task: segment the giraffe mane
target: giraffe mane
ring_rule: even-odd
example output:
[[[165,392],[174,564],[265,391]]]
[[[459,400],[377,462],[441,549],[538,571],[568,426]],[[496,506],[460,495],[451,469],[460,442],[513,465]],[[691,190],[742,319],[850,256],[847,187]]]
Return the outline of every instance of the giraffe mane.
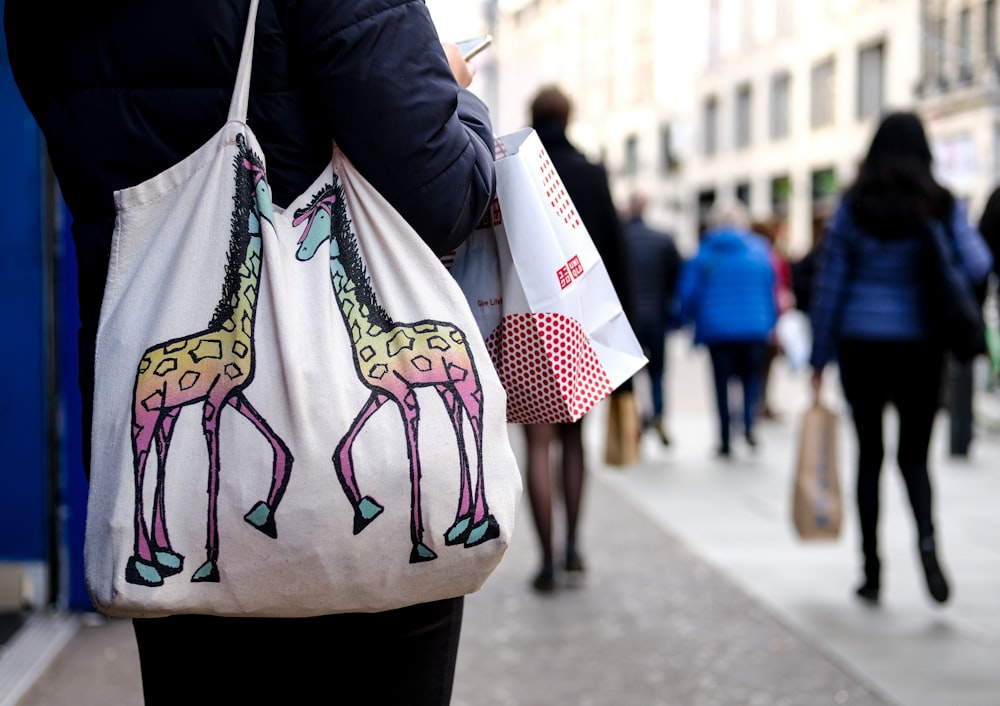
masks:
[[[232,294],[240,284],[240,269],[246,253],[250,238],[248,225],[250,212],[256,207],[256,188],[252,172],[243,165],[244,158],[263,170],[263,163],[248,147],[243,135],[237,135],[237,142],[239,150],[233,161],[235,176],[234,208],[231,217],[229,248],[226,259],[225,272],[222,294],[209,324],[209,329],[216,329],[233,316],[234,304]]]
[[[351,221],[347,213],[346,202],[344,190],[336,173],[333,188],[336,194],[332,219],[332,236],[337,242],[340,254],[339,258],[347,276],[355,284],[355,295],[359,303],[367,306],[369,310],[369,320],[378,325],[385,331],[395,325],[391,318],[378,302],[359,250],[356,236],[351,229]]]

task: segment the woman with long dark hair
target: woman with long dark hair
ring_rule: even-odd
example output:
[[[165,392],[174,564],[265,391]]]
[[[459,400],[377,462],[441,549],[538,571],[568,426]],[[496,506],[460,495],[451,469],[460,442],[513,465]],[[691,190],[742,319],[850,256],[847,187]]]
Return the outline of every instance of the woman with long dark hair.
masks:
[[[992,262],[988,247],[969,221],[965,207],[933,177],[931,151],[920,117],[906,111],[889,114],[879,125],[853,184],[848,188],[823,237],[810,310],[814,338],[811,359],[813,388],[818,395],[824,368],[835,359],[838,363],[841,383],[857,436],[857,499],[865,579],[856,594],[872,604],[879,600],[881,564],[878,549],[879,483],[884,454],[883,417],[887,405],[895,406],[899,425],[896,459],[905,483],[916,526],[917,544],[929,593],[940,604],[949,598],[949,586],[939,561],[932,511],[932,493],[928,464],[928,450],[939,399],[945,353],[943,343],[935,333],[932,312],[935,296],[928,267],[933,253],[927,223],[935,221],[945,224],[953,235],[964,266],[974,283],[986,281]]]

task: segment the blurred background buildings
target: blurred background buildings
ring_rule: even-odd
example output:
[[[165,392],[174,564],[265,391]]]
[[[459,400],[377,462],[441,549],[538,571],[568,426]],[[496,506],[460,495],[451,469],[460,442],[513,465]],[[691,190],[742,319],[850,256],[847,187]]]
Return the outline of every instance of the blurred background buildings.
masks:
[[[620,205],[631,187],[641,183],[654,193],[649,219],[676,232],[683,249],[693,249],[708,205],[718,196],[735,196],[746,202],[756,218],[777,217],[787,224],[786,246],[792,256],[804,253],[841,189],[850,181],[881,113],[895,109],[917,110],[926,121],[941,179],[967,203],[975,219],[1000,176],[1000,80],[996,0],[529,0],[428,0],[444,37],[493,32],[496,43],[476,60],[479,71],[474,88],[490,104],[499,135],[527,125],[527,104],[539,85],[557,82],[575,99],[575,115],[569,133],[583,151],[606,162]]]

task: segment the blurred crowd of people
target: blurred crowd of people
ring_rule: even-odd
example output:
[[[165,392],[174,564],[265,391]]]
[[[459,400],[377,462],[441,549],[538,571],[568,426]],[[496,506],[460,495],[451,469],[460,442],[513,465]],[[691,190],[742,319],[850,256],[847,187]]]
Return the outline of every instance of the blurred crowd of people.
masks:
[[[786,250],[786,225],[778,216],[753,219],[746,203],[722,197],[711,206],[694,252],[682,252],[673,235],[646,222],[650,191],[639,186],[630,193],[616,224],[586,222],[603,256],[609,250],[619,297],[649,362],[636,376],[646,379],[638,405],[642,419],[639,435],[652,432],[666,447],[675,442],[669,433],[668,339],[674,335],[688,335],[693,344],[707,349],[712,373],[707,385],[715,400],[718,458],[731,458],[736,438],[751,452],[758,446],[757,423],[781,418],[768,398],[768,382],[774,362],[791,351],[778,323],[796,316],[798,335],[793,369],[811,369],[808,382],[818,397],[825,369],[835,366],[857,442],[855,497],[861,530],[861,582],[855,593],[867,603],[879,601],[881,582],[878,530],[880,474],[885,454],[884,410],[895,407],[899,426],[895,456],[908,493],[927,590],[935,601],[944,603],[951,593],[935,538],[928,450],[934,422],[941,407],[953,404],[953,431],[972,419],[969,399],[971,374],[945,387],[947,369],[968,370],[969,361],[952,360],[940,320],[942,290],[930,274],[936,266],[929,233],[935,226],[947,230],[956,254],[956,266],[982,304],[1000,249],[1000,187],[990,199],[978,225],[972,222],[963,202],[935,179],[929,144],[920,118],[912,112],[895,112],[882,119],[854,178],[831,211],[814,219],[811,249],[793,259]],[[583,571],[576,538],[582,498],[584,460],[579,421],[569,432],[529,430],[529,489],[544,560],[534,588],[547,591],[556,588],[551,514],[552,488],[548,443],[563,438],[563,477],[568,521],[563,569]],[[599,164],[591,164],[591,195],[569,188],[571,197],[606,202],[607,176]],[[554,89],[566,102],[557,137],[542,135],[548,149],[567,149],[568,98]],[[565,166],[569,173],[582,169],[583,153],[572,147],[578,164]],[[969,438],[952,446],[953,454],[966,454]]]

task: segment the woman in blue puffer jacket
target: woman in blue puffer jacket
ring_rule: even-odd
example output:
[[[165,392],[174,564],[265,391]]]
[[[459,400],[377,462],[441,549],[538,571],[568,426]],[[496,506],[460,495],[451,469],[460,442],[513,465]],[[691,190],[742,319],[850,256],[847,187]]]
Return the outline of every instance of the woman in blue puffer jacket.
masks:
[[[764,364],[768,340],[776,322],[775,274],[767,241],[749,229],[749,216],[740,202],[719,201],[713,206],[709,229],[705,232],[697,253],[683,265],[678,286],[679,311],[682,321],[694,323],[694,343],[707,345],[711,358],[719,424],[719,457],[729,457],[731,450],[729,384],[731,379],[737,378],[742,386],[744,438],[750,447],[757,446],[753,430],[754,412],[762,390]]]
[[[917,529],[918,548],[930,594],[939,603],[948,600],[949,586],[938,560],[932,512],[928,449],[939,400],[945,347],[932,329],[930,312],[935,292],[931,290],[928,264],[932,253],[926,222],[934,220],[950,225],[962,261],[973,283],[984,283],[993,261],[984,240],[969,223],[965,208],[931,175],[932,156],[921,121],[912,113],[895,113],[886,117],[878,128],[853,185],[846,192],[823,237],[819,252],[810,312],[813,331],[812,384],[818,395],[824,368],[836,358],[842,386],[858,439],[857,494],[865,578],[856,593],[864,600],[877,603],[880,589],[880,561],[878,552],[879,478],[884,455],[883,418],[885,408],[892,403],[898,412],[899,431],[896,457],[907,489]]]

